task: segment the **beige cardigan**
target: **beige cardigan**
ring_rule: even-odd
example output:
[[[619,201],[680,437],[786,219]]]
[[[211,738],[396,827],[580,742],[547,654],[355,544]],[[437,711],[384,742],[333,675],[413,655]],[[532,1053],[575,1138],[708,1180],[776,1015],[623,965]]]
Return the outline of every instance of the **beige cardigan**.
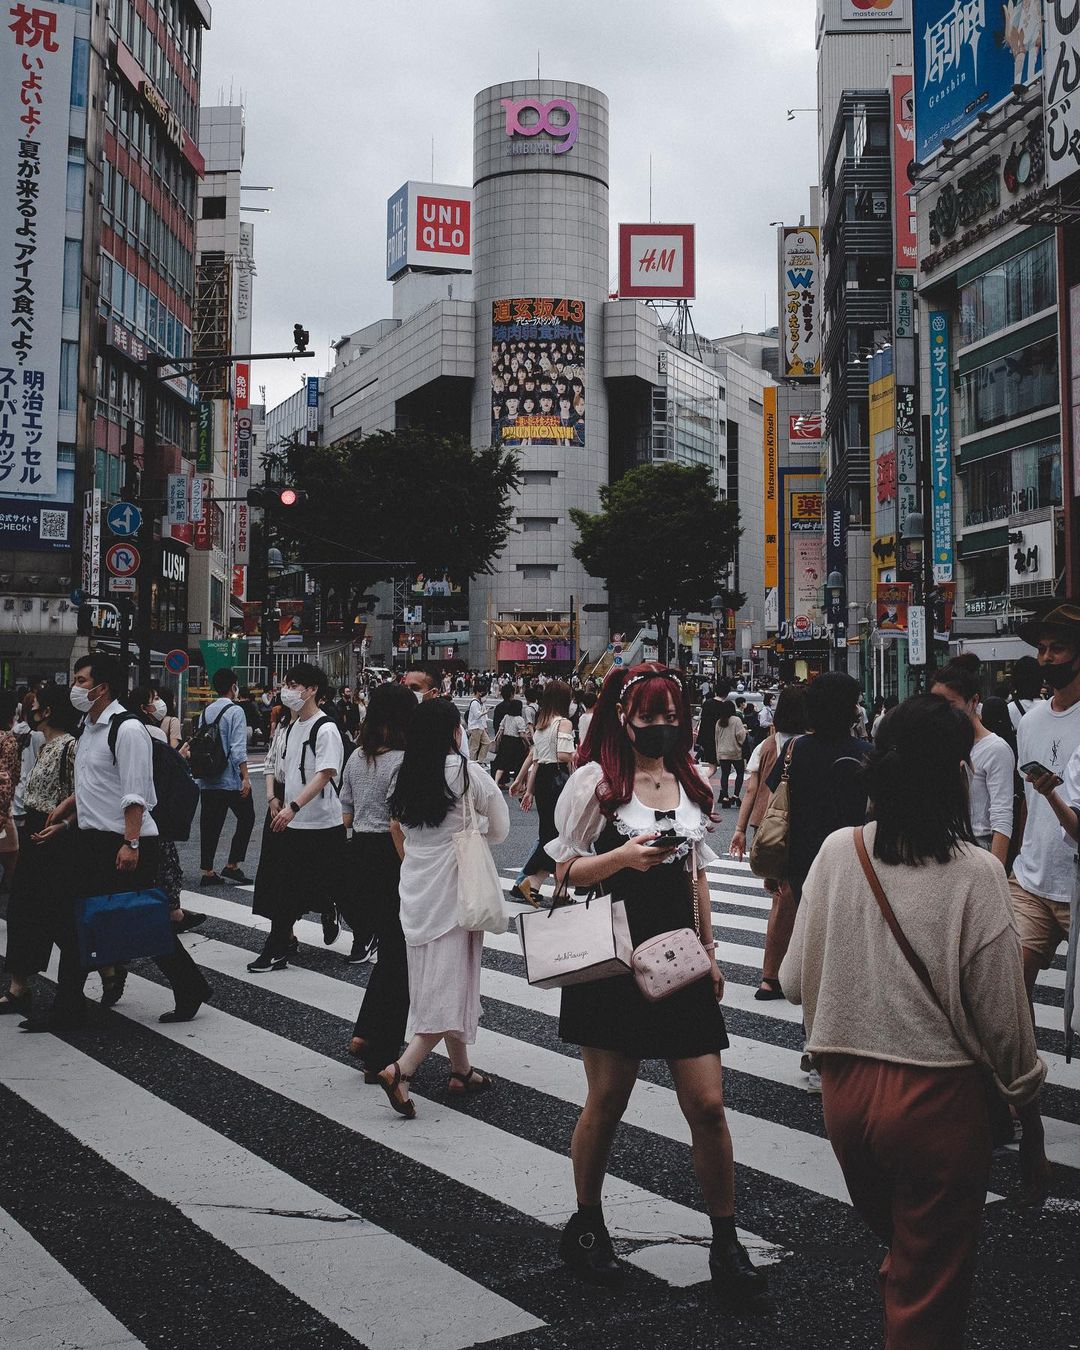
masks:
[[[804,1005],[808,1050],[817,1054],[839,1053],[931,1068],[952,1068],[983,1062],[990,1064],[1006,1097],[1021,1103],[1035,1094],[1047,1071],[1038,1057],[1022,973],[1021,955],[1004,869],[988,852],[967,844],[945,865],[932,862],[919,867],[888,865],[873,857],[874,824],[866,826],[866,843],[883,889],[907,939],[926,966],[948,1020],[912,970],[886,924],[858,862],[851,828],[838,831],[826,838],[806,880],[791,942],[778,976],[789,1000]]]

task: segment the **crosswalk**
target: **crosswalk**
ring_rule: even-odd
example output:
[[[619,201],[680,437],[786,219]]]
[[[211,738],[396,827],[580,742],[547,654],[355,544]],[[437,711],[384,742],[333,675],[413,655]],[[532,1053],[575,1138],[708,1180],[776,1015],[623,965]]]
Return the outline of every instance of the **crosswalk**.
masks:
[[[0,1130],[46,1172],[65,1159],[64,1190],[44,1203],[0,1165],[0,1299],[11,1293],[42,1345],[134,1347],[145,1344],[291,1344],[311,1335],[317,1345],[452,1350],[479,1343],[564,1344],[561,1329],[608,1325],[614,1313],[561,1269],[554,1251],[557,1232],[574,1206],[568,1140],[586,1091],[579,1058],[557,1036],[559,994],[527,985],[515,930],[486,940],[481,988],[485,1013],[473,1060],[497,1079],[497,1091],[465,1102],[445,1096],[446,1060],[433,1055],[414,1084],[419,1118],[403,1123],[344,1053],[368,970],[343,963],[348,935],[326,950],[318,923],[299,923],[300,953],[287,972],[252,976],[245,964],[262,945],[267,922],[253,916],[244,887],[223,896],[185,892],[185,902],[211,917],[184,941],[215,989],[214,1004],[190,1024],[160,1025],[172,995],[150,963],[136,963],[121,1004],[99,1030],[64,1039],[18,1034],[14,1018],[0,1018]],[[738,1217],[744,1242],[781,1287],[822,1240],[871,1255],[874,1249],[852,1211],[822,1123],[820,1099],[809,1095],[799,1065],[802,1037],[798,1008],[755,1000],[769,901],[744,865],[725,858],[710,867],[710,889],[731,1046],[725,1054],[725,1092],[737,1166]],[[708,1220],[701,1211],[690,1162],[689,1137],[666,1065],[644,1064],[613,1154],[604,1205],[621,1256],[635,1271],[618,1304],[618,1325],[662,1324],[698,1299],[707,1276]],[[216,1341],[199,1336],[195,1310],[150,1268],[119,1281],[106,1281],[86,1252],[119,1231],[136,1247],[149,1215],[164,1246],[156,1260],[168,1269],[230,1272],[232,1281],[217,1313],[230,1330]],[[1037,986],[1038,1040],[1050,1068],[1046,1124],[1049,1155],[1072,1175],[1080,1166],[1080,1065],[1063,1062],[1060,961]],[[1015,1158],[997,1161],[986,1222],[1015,1178]],[[57,1203],[72,1218],[62,1238],[52,1217]],[[277,1340],[255,1334],[260,1324],[276,1328]]]

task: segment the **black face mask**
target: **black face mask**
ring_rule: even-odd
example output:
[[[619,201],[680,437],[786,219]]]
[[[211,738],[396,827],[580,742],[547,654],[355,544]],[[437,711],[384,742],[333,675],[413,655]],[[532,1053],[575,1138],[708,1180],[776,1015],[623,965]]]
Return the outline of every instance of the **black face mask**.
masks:
[[[680,727],[667,724],[656,724],[642,727],[631,724],[627,724],[633,728],[633,743],[636,750],[644,757],[650,759],[665,759],[677,746],[680,736]]]
[[[1060,691],[1073,681],[1077,675],[1075,658],[1067,662],[1049,664],[1040,666],[1040,674],[1045,683],[1056,691]]]

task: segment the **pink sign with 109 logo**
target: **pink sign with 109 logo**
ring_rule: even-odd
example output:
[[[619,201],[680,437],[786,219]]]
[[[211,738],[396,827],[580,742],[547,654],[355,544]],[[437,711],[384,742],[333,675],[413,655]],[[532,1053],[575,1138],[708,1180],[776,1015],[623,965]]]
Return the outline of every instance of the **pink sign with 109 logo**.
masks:
[[[516,100],[505,98],[500,101],[505,111],[505,134],[512,137],[517,136],[533,138],[543,133],[551,137],[554,144],[547,142],[513,144],[507,152],[511,154],[539,153],[558,155],[567,153],[576,142],[579,130],[579,121],[577,107],[568,99],[556,98],[544,103],[529,97]]]

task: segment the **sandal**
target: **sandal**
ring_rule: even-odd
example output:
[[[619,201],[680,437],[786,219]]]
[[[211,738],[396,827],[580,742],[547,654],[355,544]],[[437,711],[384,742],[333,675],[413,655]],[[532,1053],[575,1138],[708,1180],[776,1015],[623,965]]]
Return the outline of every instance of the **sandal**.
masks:
[[[523,878],[520,882],[516,882],[509,891],[509,897],[517,902],[530,904],[533,909],[540,909],[540,900],[538,895],[534,894],[531,883],[527,878]]]
[[[463,1095],[488,1091],[494,1084],[494,1080],[490,1077],[471,1067],[466,1073],[451,1072],[448,1081],[448,1092],[453,1095]]]
[[[376,1074],[376,1080],[383,1088],[394,1111],[406,1119],[414,1119],[416,1115],[415,1105],[411,1099],[404,1096],[400,1090],[400,1085],[411,1081],[413,1075],[403,1075],[397,1062]],[[387,1079],[388,1074],[393,1074]]]
[[[754,992],[754,999],[761,1001],[781,999],[785,997],[779,979],[762,977],[759,988]]]

